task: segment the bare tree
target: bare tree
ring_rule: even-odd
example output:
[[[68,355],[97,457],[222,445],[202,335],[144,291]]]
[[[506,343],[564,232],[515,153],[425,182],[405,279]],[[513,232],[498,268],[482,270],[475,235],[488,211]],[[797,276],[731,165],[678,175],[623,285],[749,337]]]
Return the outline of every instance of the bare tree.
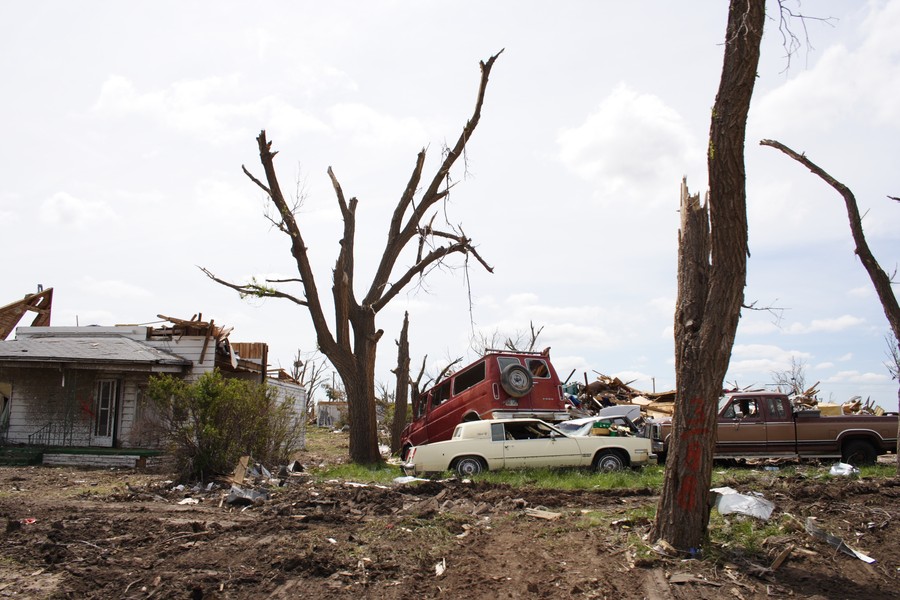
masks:
[[[837,191],[843,198],[846,208],[851,232],[855,245],[855,251],[872,282],[890,326],[895,341],[900,339],[900,306],[893,291],[891,279],[876,260],[867,243],[862,225],[862,220],[855,196],[847,186],[834,178],[820,167],[814,163],[804,154],[800,154],[776,140],[762,140],[760,144],[778,149],[807,168]],[[898,464],[898,473],[900,473],[900,422],[898,422],[898,443],[897,448]],[[900,389],[898,389],[898,407],[900,407]],[[898,199],[887,196],[894,201]]]
[[[705,205],[698,196],[689,194],[686,182],[682,183],[678,276],[678,295],[675,317],[675,337],[677,392],[672,438],[662,492],[653,529],[654,539],[664,540],[681,552],[698,551],[706,537],[709,519],[708,502],[715,440],[716,408],[730,357],[743,300],[748,249],[744,154],[746,122],[755,81],[765,18],[765,0],[730,0],[722,75],[712,114],[708,152],[709,193]]]
[[[325,312],[297,216],[281,191],[274,164],[275,154],[263,130],[257,138],[261,162],[265,173],[265,183],[255,177],[244,167],[244,173],[266,193],[279,212],[273,224],[290,237],[292,255],[296,263],[303,296],[299,297],[272,286],[273,282],[236,284],[220,279],[203,269],[210,278],[245,295],[284,298],[308,309],[316,334],[318,347],[336,369],[347,393],[350,431],[350,459],[363,465],[380,462],[375,417],[374,378],[377,345],[384,332],[376,327],[376,315],[410,283],[424,276],[453,254],[464,255],[466,264],[471,256],[491,273],[492,269],[481,257],[460,226],[444,231],[435,228],[433,210],[449,196],[452,185],[450,179],[451,170],[465,150],[479,122],[490,73],[498,54],[481,63],[481,77],[474,110],[454,145],[446,149],[437,171],[420,194],[426,155],[425,148],[419,153],[409,180],[393,212],[379,265],[362,299],[355,296],[355,241],[357,198],[347,201],[333,169],[328,170],[343,220],[343,233],[334,269],[332,290],[334,317],[331,325]],[[417,252],[412,266],[396,275],[395,268],[401,253],[416,246]]]
[[[779,392],[791,394],[801,394],[806,390],[805,381],[805,371],[806,365],[802,359],[792,356],[790,368],[782,371],[772,371],[773,380]]]
[[[471,341],[470,348],[479,355],[483,355],[493,349],[504,349],[513,352],[523,351],[528,352],[534,351],[539,337],[545,326],[536,328],[533,321],[529,321],[529,331],[517,330],[512,335],[505,335],[496,327],[489,336],[484,332],[479,332]]]

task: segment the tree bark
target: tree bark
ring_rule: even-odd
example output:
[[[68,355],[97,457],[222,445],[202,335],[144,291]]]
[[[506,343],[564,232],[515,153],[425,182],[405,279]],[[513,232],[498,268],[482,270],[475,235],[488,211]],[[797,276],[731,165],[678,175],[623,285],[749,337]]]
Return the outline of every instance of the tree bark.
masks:
[[[850,189],[807,158],[805,154],[800,154],[776,140],[763,139],[761,145],[776,148],[806,167],[836,190],[844,199],[852,236],[855,244],[855,251],[872,282],[888,321],[895,340],[900,340],[900,306],[894,294],[890,278],[875,258],[866,240],[857,202],[854,195]],[[900,475],[900,421],[898,423],[897,470]],[[898,409],[900,409],[900,389],[898,389]]]
[[[708,503],[716,429],[716,408],[729,362],[743,300],[748,252],[744,152],[746,122],[755,81],[765,17],[765,0],[732,0],[729,7],[723,68],[711,121],[708,155],[709,190],[708,217],[697,196],[690,196],[684,183],[682,187],[682,226],[679,243],[678,299],[675,316],[676,376],[677,397],[664,484],[653,529],[654,539],[663,539],[679,551],[694,553],[699,551],[706,537],[709,519]]]
[[[400,438],[406,423],[410,382],[410,375],[409,371],[410,365],[409,342],[408,338],[409,320],[408,311],[404,316],[400,337],[397,343],[398,349],[397,367],[395,371],[396,381],[394,411],[394,416],[391,431],[391,453],[396,455],[400,450]]]

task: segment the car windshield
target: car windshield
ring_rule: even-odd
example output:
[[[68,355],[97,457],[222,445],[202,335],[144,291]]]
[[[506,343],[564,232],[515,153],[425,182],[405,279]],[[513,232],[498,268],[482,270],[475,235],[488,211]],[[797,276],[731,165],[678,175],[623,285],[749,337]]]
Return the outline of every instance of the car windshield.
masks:
[[[721,396],[718,402],[718,407],[717,414],[721,412],[729,401],[732,399],[728,396]]]
[[[560,422],[556,426],[559,430],[569,435],[586,435],[589,431],[592,425],[592,422],[584,423]]]

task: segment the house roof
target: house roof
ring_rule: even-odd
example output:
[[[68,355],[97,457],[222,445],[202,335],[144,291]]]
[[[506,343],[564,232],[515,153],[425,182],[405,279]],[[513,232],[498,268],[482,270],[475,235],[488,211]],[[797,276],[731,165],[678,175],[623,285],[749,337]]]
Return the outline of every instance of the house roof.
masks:
[[[136,367],[142,370],[175,370],[192,365],[189,360],[129,338],[120,336],[65,336],[63,337],[37,337],[11,341],[0,342],[0,364],[7,365],[34,366],[61,363],[72,365],[111,365]]]

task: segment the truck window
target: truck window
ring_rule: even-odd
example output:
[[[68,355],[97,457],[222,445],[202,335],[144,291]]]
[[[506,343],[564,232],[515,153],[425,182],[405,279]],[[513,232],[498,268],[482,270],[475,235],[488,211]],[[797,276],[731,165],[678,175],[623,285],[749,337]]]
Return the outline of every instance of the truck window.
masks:
[[[535,378],[550,378],[550,372],[547,363],[542,359],[531,358],[533,359],[526,359],[527,367]]]
[[[756,399],[744,398],[734,398],[731,403],[722,415],[723,418],[732,419],[757,418],[760,416]]]
[[[783,401],[779,398],[767,398],[767,404],[768,412],[771,418],[772,417],[782,418],[786,417],[786,413]]]
[[[455,376],[453,380],[453,394],[456,395],[472,387],[485,380],[485,362],[483,361],[471,368]]]

